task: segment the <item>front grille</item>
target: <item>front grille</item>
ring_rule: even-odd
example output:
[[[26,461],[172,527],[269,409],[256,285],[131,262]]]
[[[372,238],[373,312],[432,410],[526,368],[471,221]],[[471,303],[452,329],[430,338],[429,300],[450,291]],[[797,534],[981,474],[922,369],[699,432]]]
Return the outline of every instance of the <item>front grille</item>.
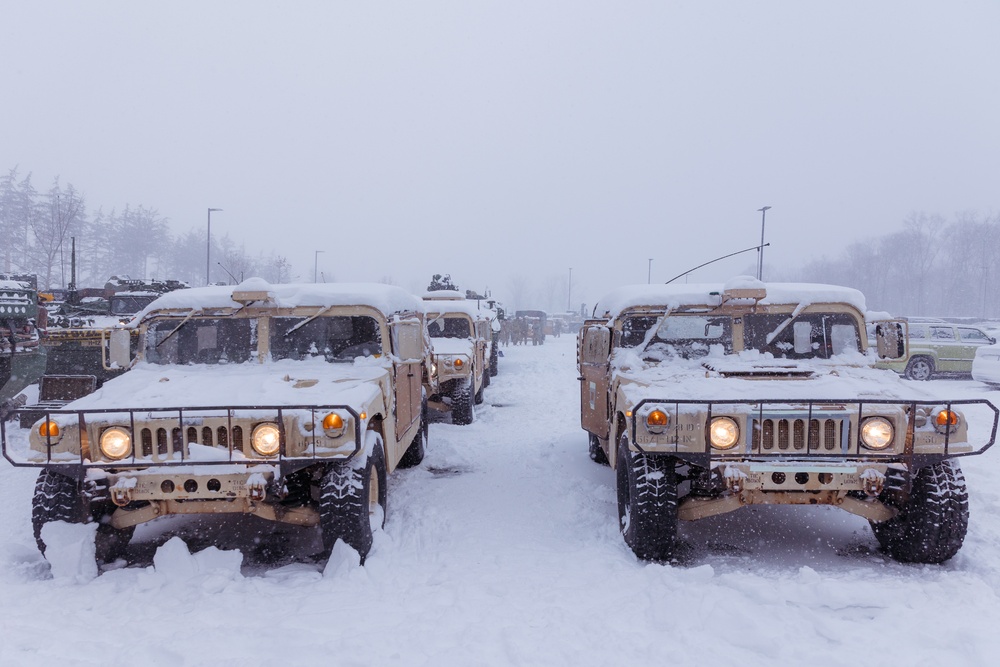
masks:
[[[848,419],[842,417],[834,418],[816,418],[810,419],[790,417],[786,418],[752,418],[752,450],[759,454],[794,452],[805,452],[808,444],[808,452],[834,453],[845,449],[849,434]]]
[[[156,445],[155,454],[159,457],[171,458],[175,455],[180,456],[187,456],[186,446],[189,442],[212,447],[229,448],[231,441],[233,450],[243,450],[243,428],[238,425],[231,428],[220,426],[215,429],[209,426],[205,426],[200,430],[194,426],[187,427],[182,438],[182,429],[174,426],[169,433],[169,439],[167,429],[162,427],[154,429],[146,427],[140,430],[140,439],[142,456],[152,456],[154,452],[153,448],[154,436]]]

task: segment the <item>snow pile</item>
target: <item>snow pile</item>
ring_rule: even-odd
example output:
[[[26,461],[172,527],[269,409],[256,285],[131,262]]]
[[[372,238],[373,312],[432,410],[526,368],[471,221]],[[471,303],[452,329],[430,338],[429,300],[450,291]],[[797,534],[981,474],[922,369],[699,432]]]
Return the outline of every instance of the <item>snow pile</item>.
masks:
[[[209,547],[195,554],[191,553],[183,540],[178,537],[173,537],[156,551],[153,560],[155,572],[171,580],[178,581],[192,579],[201,575],[210,575],[233,579],[242,577],[240,569],[243,561],[243,555],[238,551],[224,551],[214,547]]]
[[[41,533],[42,540],[46,545],[46,558],[50,564],[53,579],[84,583],[97,577],[98,573],[95,542],[97,527],[97,523],[79,524],[57,521],[44,524]]]

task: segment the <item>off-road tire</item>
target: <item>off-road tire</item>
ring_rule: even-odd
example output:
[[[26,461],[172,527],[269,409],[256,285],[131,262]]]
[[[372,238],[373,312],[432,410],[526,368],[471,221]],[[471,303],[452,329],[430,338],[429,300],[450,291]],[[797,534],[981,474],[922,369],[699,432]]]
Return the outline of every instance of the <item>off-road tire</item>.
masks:
[[[484,388],[490,386],[491,382],[490,374],[487,369],[483,374],[482,387]]]
[[[634,453],[629,450],[627,434],[622,434],[618,446],[616,471],[619,525],[626,543],[639,559],[660,562],[668,561],[673,557],[678,533],[678,514],[677,509],[678,485],[674,459],[668,456]]]
[[[411,443],[400,459],[397,467],[402,468],[411,468],[420,464],[424,458],[425,454],[425,423],[422,416],[416,435]]]
[[[54,521],[64,521],[70,523],[89,523],[93,521],[99,522],[95,542],[95,551],[96,561],[100,563],[108,563],[124,556],[128,545],[134,532],[134,527],[116,529],[106,522],[114,507],[105,508],[104,503],[89,504],[85,496],[81,494],[77,481],[59,473],[43,469],[37,479],[32,502],[32,523],[34,536],[40,552],[45,555],[46,547],[41,537],[41,530],[46,523]]]
[[[609,461],[603,449],[601,448],[599,440],[595,435],[588,433],[589,439],[589,456],[593,462],[603,465],[609,465]]]
[[[962,546],[967,531],[969,518],[968,497],[964,476],[956,462],[947,460],[919,470],[913,479],[908,499],[902,504],[895,502],[892,496],[885,495],[884,503],[898,507],[899,514],[885,522],[871,522],[871,527],[882,549],[894,559],[903,562],[938,564],[945,562],[956,554]]]
[[[931,379],[934,373],[934,366],[933,362],[930,358],[923,356],[911,358],[904,372],[904,377],[911,380],[923,381]]]
[[[371,454],[367,456],[359,455],[358,460],[352,460],[329,465],[321,480],[319,504],[320,522],[324,551],[329,555],[339,538],[357,551],[363,564],[372,546],[373,530],[384,526],[387,503],[386,488],[386,469],[382,438],[370,431],[366,438],[366,449],[370,438],[374,439]],[[375,508],[373,495],[381,509],[380,513]],[[372,490],[373,482],[377,484],[377,490]]]
[[[77,481],[71,478],[44,468],[37,477],[32,503],[32,523],[34,536],[39,550],[44,556],[47,547],[41,537],[42,527],[48,522],[61,521],[69,523],[84,523],[87,518],[83,510],[83,501]]]
[[[475,405],[479,405],[483,403],[484,399],[484,393],[486,385],[484,376],[483,382],[481,385],[479,390],[475,393],[474,400]]]
[[[473,423],[474,415],[471,378],[469,384],[461,385],[452,393],[451,411],[453,424],[460,425],[467,425]]]

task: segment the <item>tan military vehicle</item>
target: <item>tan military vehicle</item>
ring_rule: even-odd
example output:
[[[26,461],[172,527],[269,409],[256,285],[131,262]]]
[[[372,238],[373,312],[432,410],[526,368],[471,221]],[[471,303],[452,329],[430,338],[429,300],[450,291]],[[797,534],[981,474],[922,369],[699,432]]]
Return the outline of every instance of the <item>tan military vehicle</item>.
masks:
[[[433,358],[429,405],[434,409],[451,412],[453,424],[468,425],[474,420],[474,404],[482,404],[485,388],[490,382],[489,365],[493,335],[492,324],[497,314],[484,303],[466,299],[459,291],[428,291],[423,297],[427,314],[427,325],[433,349]]]
[[[151,303],[127,328],[110,331],[110,362],[133,369],[105,383],[99,391],[46,414],[31,428],[28,448],[20,448],[4,434],[4,455],[16,465],[41,467],[33,501],[34,534],[42,551],[41,527],[48,521],[98,522],[98,559],[108,561],[122,554],[136,525],[171,514],[240,513],[303,526],[319,526],[327,553],[340,538],[365,558],[371,546],[373,530],[383,525],[387,498],[386,476],[398,467],[413,466],[423,459],[427,424],[421,381],[428,358],[422,301],[398,288],[382,285],[317,284],[273,285],[255,278],[234,287],[208,287],[172,292]],[[139,330],[138,360],[130,359],[130,327]]]
[[[998,409],[985,400],[942,400],[919,390],[890,372],[872,367],[877,357],[905,356],[902,326],[897,322],[880,322],[877,333],[877,352],[867,350],[864,297],[856,290],[822,285],[765,284],[744,276],[725,285],[645,285],[619,289],[601,300],[577,337],[583,428],[589,433],[591,458],[615,468],[620,527],[627,545],[642,559],[670,560],[678,540],[678,520],[696,520],[755,504],[832,505],[867,518],[880,545],[890,556],[901,561],[937,563],[951,558],[961,547],[968,525],[968,501],[964,478],[954,459],[986,450],[995,440]],[[975,412],[979,438],[973,443],[966,414]]]

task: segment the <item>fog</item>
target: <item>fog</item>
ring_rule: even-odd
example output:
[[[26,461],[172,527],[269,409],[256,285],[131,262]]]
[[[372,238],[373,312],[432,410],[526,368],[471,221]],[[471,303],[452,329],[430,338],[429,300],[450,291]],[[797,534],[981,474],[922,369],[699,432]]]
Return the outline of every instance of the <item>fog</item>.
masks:
[[[88,210],[148,206],[168,220],[173,234],[204,230],[212,206],[212,236],[225,234],[251,252],[277,252],[289,258],[299,279],[345,280],[387,280],[414,291],[424,289],[432,273],[449,273],[458,285],[526,303],[558,292],[576,308],[619,284],[666,280],[705,261],[759,244],[762,207],[767,205],[765,278],[838,252],[853,243],[897,230],[915,211],[950,218],[961,213],[994,214],[998,209],[1000,126],[999,40],[1000,5],[989,2],[696,3],[496,2],[265,3],[261,2],[84,3],[0,1],[0,169],[30,173],[42,192],[56,175],[85,194]],[[690,280],[719,280],[756,270],[756,254],[749,252],[696,271]]]

